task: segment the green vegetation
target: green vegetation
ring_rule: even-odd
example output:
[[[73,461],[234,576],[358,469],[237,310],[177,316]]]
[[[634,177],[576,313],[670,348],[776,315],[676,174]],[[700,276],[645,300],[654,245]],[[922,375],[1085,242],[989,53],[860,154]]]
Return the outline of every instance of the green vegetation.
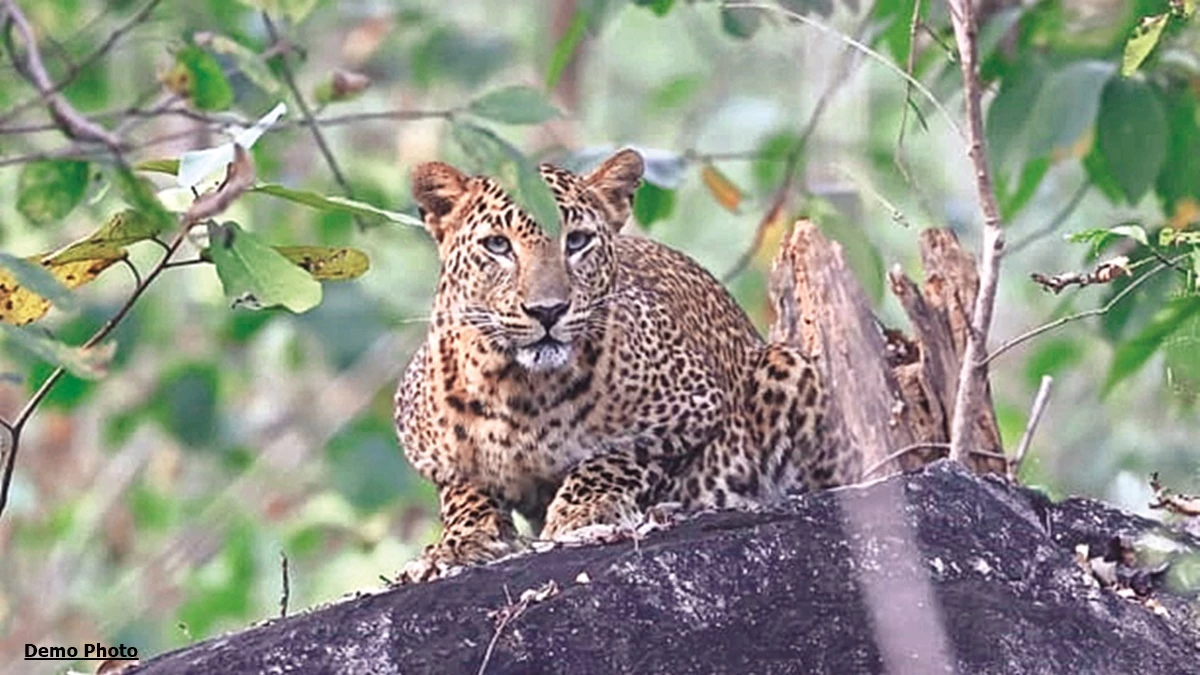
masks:
[[[21,441],[0,521],[0,629],[17,644],[126,643],[150,654],[277,614],[281,589],[280,552],[289,559],[292,610],[380,584],[437,533],[434,494],[405,464],[392,432],[391,389],[426,328],[438,263],[408,195],[407,173],[417,162],[440,159],[499,178],[532,215],[553,229],[559,215],[535,168],[540,160],[580,169],[621,144],[642,149],[648,170],[635,207],[636,227],[694,256],[727,281],[760,326],[767,323],[766,272],[787,224],[803,214],[839,242],[884,321],[900,325],[902,312],[886,291],[885,270],[896,264],[916,273],[918,228],[951,226],[970,249],[979,247],[980,210],[962,128],[963,91],[947,6],[922,0],[737,2],[585,0],[548,3],[434,2],[344,3],[327,0],[14,0],[0,0],[0,24],[6,27],[0,89],[0,413]],[[1007,450],[1017,445],[1042,376],[1057,380],[1021,478],[1056,495],[1083,492],[1144,510],[1152,470],[1178,490],[1197,492],[1200,382],[1200,34],[1193,0],[1136,0],[1098,5],[1052,0],[1022,5],[991,3],[979,18],[987,146],[1008,245],[990,342],[992,389]],[[1016,343],[1018,336],[1065,317],[1061,325]]]

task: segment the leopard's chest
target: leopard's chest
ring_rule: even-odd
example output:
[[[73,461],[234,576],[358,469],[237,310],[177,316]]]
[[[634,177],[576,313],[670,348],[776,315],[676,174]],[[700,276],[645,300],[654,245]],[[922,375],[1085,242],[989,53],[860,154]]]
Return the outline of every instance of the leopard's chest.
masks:
[[[597,427],[593,414],[598,407],[591,398],[556,403],[553,396],[522,391],[518,394],[491,391],[490,395],[464,396],[461,404],[450,404],[452,412],[443,430],[444,442],[453,446],[457,460],[456,472],[463,479],[482,488],[518,510],[534,513],[549,500],[568,472],[575,466],[603,450],[605,434]]]

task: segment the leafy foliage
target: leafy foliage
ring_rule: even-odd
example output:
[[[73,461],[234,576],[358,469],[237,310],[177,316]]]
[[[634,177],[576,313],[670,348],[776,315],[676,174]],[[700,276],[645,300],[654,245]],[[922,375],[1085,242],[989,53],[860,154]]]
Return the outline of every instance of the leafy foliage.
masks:
[[[30,425],[0,528],[11,527],[0,593],[22,605],[32,574],[52,552],[64,573],[43,634],[88,625],[87,635],[63,634],[61,643],[130,636],[148,653],[275,614],[279,593],[278,554],[289,555],[295,608],[375,585],[435,534],[436,497],[395,448],[390,393],[400,368],[427,325],[438,263],[405,184],[412,163],[438,157],[497,178],[548,232],[557,231],[560,214],[536,167],[545,160],[585,172],[617,145],[634,145],[647,162],[632,212],[641,226],[719,273],[749,254],[731,289],[760,326],[767,322],[766,280],[774,250],[797,213],[812,218],[836,241],[886,323],[895,324],[883,272],[897,264],[912,271],[915,228],[951,226],[970,242],[977,218],[961,140],[896,71],[906,71],[952,111],[961,92],[945,4],[882,0],[872,5],[795,0],[776,3],[811,24],[760,9],[668,0],[580,0],[570,13],[522,3],[370,3],[363,7],[313,0],[238,0],[159,4],[147,20],[134,20],[142,3],[47,0],[19,3],[36,25],[49,73],[81,115],[122,136],[121,154],[65,134],[17,69],[0,71],[0,187],[9,196],[0,261],[0,335],[4,381],[26,400],[63,367]],[[1005,258],[1001,338],[1086,310],[1097,312],[1007,353],[990,365],[1000,413],[1019,434],[1033,389],[1045,373],[1061,379],[1026,470],[1058,491],[1130,496],[1121,472],[1153,462],[1196,474],[1194,409],[1199,399],[1200,143],[1194,2],[1139,2],[1087,19],[1061,1],[988,8],[980,23],[981,70],[995,96],[986,102],[986,137],[1012,253]],[[1027,275],[1080,270],[1122,259],[1130,275],[1055,295],[1040,292]],[[253,180],[223,195],[221,215],[188,224],[185,215],[198,199],[218,196],[239,145],[253,161]],[[288,82],[289,69],[338,168],[330,168]],[[149,279],[111,336],[82,348]],[[763,219],[761,248],[745,251]],[[262,12],[272,18],[281,40],[266,32]]]

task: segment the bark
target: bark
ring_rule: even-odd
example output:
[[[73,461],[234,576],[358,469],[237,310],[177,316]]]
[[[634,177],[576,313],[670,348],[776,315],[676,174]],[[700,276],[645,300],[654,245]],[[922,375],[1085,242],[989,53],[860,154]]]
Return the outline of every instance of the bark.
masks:
[[[832,387],[836,416],[845,426],[849,440],[864,451],[864,467],[871,467],[904,448],[915,448],[889,463],[892,470],[916,468],[946,453],[938,447],[950,442],[950,424],[969,328],[969,313],[975,302],[979,279],[974,259],[960,247],[956,238],[949,230],[926,230],[919,237],[926,282],[920,287],[896,268],[889,275],[891,289],[908,315],[913,335],[882,327],[846,262],[839,244],[827,240],[811,222],[800,220],[783,247],[772,271],[771,289],[777,315],[770,337],[793,342],[817,357]],[[1002,452],[989,389],[984,387],[985,410],[975,420],[971,449],[993,454]],[[977,453],[967,463],[978,472],[1005,473],[1005,461]]]

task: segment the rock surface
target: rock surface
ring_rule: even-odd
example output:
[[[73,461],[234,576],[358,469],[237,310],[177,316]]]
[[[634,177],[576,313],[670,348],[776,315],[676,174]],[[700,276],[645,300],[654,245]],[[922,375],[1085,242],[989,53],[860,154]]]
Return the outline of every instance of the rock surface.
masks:
[[[1137,540],[1150,534],[1197,554],[1200,540],[1092,501],[1072,499],[1056,505],[1033,492],[975,476],[944,461],[921,471],[867,486],[810,495],[761,513],[722,512],[693,518],[638,542],[556,550],[467,571],[450,579],[365,596],[160,655],[135,670],[138,675],[286,673],[938,673],[1200,673],[1200,636],[1194,604],[1166,589],[1155,593],[1167,616],[1103,587],[1076,560],[1075,547],[1082,542],[1101,552],[1115,535]]]

